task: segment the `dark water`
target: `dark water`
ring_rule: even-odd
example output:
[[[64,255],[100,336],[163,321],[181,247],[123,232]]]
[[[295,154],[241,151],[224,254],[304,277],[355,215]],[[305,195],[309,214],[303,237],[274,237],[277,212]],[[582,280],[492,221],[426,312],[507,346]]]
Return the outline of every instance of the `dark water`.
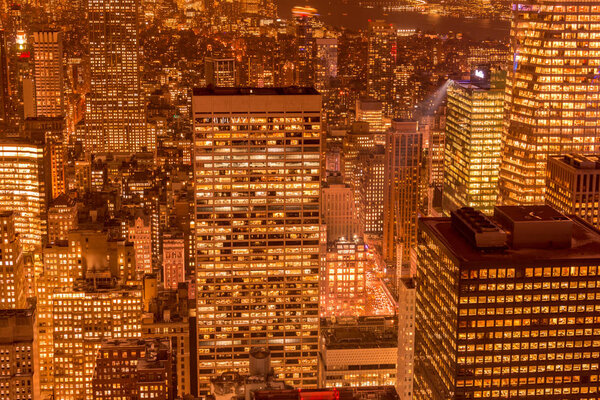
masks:
[[[509,21],[482,19],[471,19],[420,13],[411,11],[388,13],[380,9],[368,9],[353,5],[343,4],[338,0],[275,0],[278,5],[280,16],[289,17],[293,6],[300,5],[308,5],[317,9],[321,17],[326,23],[336,26],[342,26],[355,30],[367,28],[368,20],[383,19],[396,25],[400,28],[415,28],[425,32],[445,34],[450,32],[461,33],[470,37],[480,39],[493,39],[500,40],[508,38],[509,26]]]

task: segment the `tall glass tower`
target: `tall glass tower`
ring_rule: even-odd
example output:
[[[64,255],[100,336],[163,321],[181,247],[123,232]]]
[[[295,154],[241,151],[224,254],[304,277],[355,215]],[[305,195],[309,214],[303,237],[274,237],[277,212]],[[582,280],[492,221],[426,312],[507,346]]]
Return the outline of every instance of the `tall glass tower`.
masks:
[[[91,79],[91,87],[87,99],[85,147],[87,151],[106,152],[139,152],[144,146],[153,147],[154,143],[146,133],[144,101],[140,86],[138,28],[138,0],[88,0],[88,15]]]
[[[547,157],[551,155],[568,152],[594,153],[598,151],[600,143],[600,70],[600,3],[591,1],[561,0],[540,0],[514,4],[511,28],[511,46],[513,58],[507,81],[507,120],[499,184],[501,201],[505,204],[529,204],[542,203],[544,199]]]

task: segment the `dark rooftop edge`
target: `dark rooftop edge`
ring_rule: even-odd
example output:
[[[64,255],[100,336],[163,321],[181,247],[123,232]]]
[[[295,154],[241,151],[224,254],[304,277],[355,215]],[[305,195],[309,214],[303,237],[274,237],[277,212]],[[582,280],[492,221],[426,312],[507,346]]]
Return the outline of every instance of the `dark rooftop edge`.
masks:
[[[254,87],[236,87],[232,88],[228,87],[212,87],[199,87],[193,88],[193,96],[220,96],[243,95],[319,95],[320,93],[312,87],[300,87],[296,86],[260,88]]]

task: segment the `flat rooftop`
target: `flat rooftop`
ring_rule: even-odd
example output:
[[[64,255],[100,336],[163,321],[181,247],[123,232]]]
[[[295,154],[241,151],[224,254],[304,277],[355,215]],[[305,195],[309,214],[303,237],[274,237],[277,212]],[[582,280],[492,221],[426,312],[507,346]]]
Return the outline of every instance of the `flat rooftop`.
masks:
[[[357,327],[340,327],[327,332],[322,332],[328,350],[351,349],[384,348],[396,348],[398,344],[397,332],[391,329],[389,329],[384,332],[379,332],[362,330]]]
[[[510,218],[514,222],[526,222],[547,221],[566,220],[568,217],[551,207],[543,205],[536,205],[532,206],[523,207],[513,206],[496,206],[496,209],[500,210]]]
[[[549,157],[549,162],[555,162],[564,164],[579,170],[591,170],[596,171],[600,170],[600,158],[598,155],[590,154],[586,155],[580,154],[567,154],[565,155],[558,155]]]
[[[193,89],[193,96],[228,96],[251,95],[263,96],[266,95],[319,95],[319,92],[315,89],[311,87],[301,87],[292,86],[288,87],[257,88],[253,87],[236,87],[232,88],[226,87],[199,87]]]
[[[448,253],[458,263],[465,266],[478,267],[497,266],[543,266],[573,264],[600,263],[600,232],[582,220],[573,216],[569,216],[573,223],[572,227],[571,248],[513,248],[509,241],[505,247],[492,250],[477,248],[459,231],[452,226],[450,218],[420,218],[418,228],[429,233],[442,246],[447,249]],[[515,219],[526,219],[526,210],[516,210],[511,211]],[[551,217],[555,214],[546,211],[547,217]],[[543,215],[544,211],[540,211]]]
[[[294,389],[272,390],[266,389],[255,391],[254,396],[255,400],[398,400],[399,398],[395,386],[366,386],[362,387],[346,387],[313,389]]]
[[[468,90],[483,91],[485,91],[490,90],[491,86],[489,81],[477,81],[464,80],[460,81],[454,81],[456,84]]]

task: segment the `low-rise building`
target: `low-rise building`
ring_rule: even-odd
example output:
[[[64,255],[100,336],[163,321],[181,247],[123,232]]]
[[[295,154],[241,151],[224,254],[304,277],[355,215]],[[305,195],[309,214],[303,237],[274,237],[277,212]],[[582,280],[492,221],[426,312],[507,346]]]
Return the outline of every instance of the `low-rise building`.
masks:
[[[320,387],[347,387],[375,386],[396,385],[396,379],[398,356],[398,333],[397,319],[393,316],[387,317],[370,317],[326,319],[322,319],[321,326],[320,359]]]

